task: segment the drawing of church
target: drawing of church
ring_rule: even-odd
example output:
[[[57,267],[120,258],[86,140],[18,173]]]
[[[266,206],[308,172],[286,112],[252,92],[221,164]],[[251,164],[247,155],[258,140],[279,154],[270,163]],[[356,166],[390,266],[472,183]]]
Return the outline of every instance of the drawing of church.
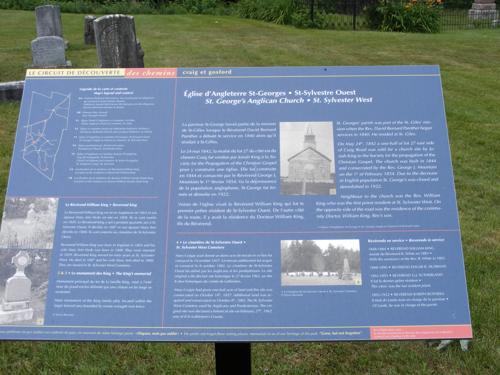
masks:
[[[331,165],[331,159],[326,156],[317,150],[315,136],[309,126],[304,137],[304,143],[303,150],[296,154],[288,158],[289,166],[288,181],[328,182],[331,182],[331,177],[330,173]]]
[[[322,152],[317,149],[316,136],[309,122],[304,135],[302,150],[290,156],[286,159],[288,163],[288,174],[286,177],[282,176],[281,181],[281,193],[288,195],[331,195],[336,194],[334,175],[332,172],[332,160]],[[333,150],[333,139],[330,140],[330,145]],[[331,126],[331,122],[327,125]],[[283,143],[282,146],[287,146]]]

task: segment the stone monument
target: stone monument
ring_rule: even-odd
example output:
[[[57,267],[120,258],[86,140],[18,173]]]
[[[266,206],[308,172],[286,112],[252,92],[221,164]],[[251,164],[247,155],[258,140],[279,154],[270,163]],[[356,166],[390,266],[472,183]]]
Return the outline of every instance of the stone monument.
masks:
[[[21,100],[24,87],[24,81],[13,81],[11,82],[0,83],[0,101],[15,100]]]
[[[56,5],[43,5],[35,8],[36,24],[37,37],[54,36],[63,37],[62,24],[61,18],[60,7]]]
[[[24,224],[29,224],[27,225],[33,224],[35,223],[37,219],[37,215],[35,210],[34,208],[35,206],[32,202],[29,206],[29,209],[27,213],[26,219],[24,220]]]
[[[349,262],[347,258],[344,258],[343,265],[342,279],[345,280],[352,280],[352,274],[350,270],[350,267]]]
[[[490,20],[494,22],[498,23],[499,12],[496,8],[495,0],[475,0],[471,8],[468,13],[469,19],[475,21],[479,21]]]
[[[94,21],[94,25],[96,44],[99,66],[102,68],[129,68],[144,67],[143,57],[144,53],[136,37],[134,17],[125,15],[108,15],[99,18]]]
[[[94,45],[96,44],[95,37],[94,26],[94,22],[96,19],[96,17],[92,15],[86,15],[84,19],[84,43],[87,45]]]
[[[50,68],[65,67],[72,66],[70,62],[65,59],[65,43],[64,39],[58,36],[43,36],[35,39],[31,42],[31,46],[33,63],[33,67],[38,68]]]
[[[0,308],[0,324],[7,324],[22,321],[28,321],[32,320],[34,311],[31,307],[31,281],[25,274],[25,268],[31,264],[31,259],[29,255],[26,251],[20,251],[12,258],[12,262],[16,267],[16,273],[6,281],[4,296],[3,297]]]

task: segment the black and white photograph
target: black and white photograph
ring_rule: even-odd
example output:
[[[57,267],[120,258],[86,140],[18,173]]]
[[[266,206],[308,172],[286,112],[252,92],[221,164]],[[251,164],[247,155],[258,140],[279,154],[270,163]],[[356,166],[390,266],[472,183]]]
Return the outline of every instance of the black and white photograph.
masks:
[[[362,285],[360,257],[360,244],[358,239],[334,239],[330,240],[281,240],[281,286],[327,286]]]
[[[5,202],[0,232],[0,249],[52,249],[53,245],[58,203],[58,198],[36,197],[7,197]]]
[[[50,262],[52,250],[40,249],[42,250],[33,250],[5,249],[0,251],[0,325],[44,325],[44,319],[50,269]]]
[[[282,195],[336,195],[334,157],[333,122],[280,122],[280,190]]]

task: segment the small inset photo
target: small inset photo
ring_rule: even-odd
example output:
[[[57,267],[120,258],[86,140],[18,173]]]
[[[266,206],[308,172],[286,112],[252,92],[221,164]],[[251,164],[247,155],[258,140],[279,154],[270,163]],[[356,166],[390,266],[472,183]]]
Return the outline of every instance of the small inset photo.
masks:
[[[0,250],[0,325],[44,325],[45,307],[48,289],[48,283],[50,268],[51,250],[25,250],[12,249],[8,250]]]
[[[282,195],[336,195],[334,157],[333,122],[280,122],[280,190]]]
[[[0,249],[52,249],[53,245],[56,221],[58,202],[58,198],[36,197],[6,197],[0,232]]]
[[[281,286],[331,286],[362,285],[360,257],[360,244],[358,239],[334,239],[330,240],[281,240]]]

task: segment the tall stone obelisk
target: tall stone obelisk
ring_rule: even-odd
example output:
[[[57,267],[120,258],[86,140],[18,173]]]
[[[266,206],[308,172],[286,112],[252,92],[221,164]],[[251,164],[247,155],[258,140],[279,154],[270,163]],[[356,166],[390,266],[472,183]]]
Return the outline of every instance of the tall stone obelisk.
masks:
[[[347,258],[344,258],[343,264],[342,279],[345,280],[352,280],[352,274],[350,268],[349,262]]]

